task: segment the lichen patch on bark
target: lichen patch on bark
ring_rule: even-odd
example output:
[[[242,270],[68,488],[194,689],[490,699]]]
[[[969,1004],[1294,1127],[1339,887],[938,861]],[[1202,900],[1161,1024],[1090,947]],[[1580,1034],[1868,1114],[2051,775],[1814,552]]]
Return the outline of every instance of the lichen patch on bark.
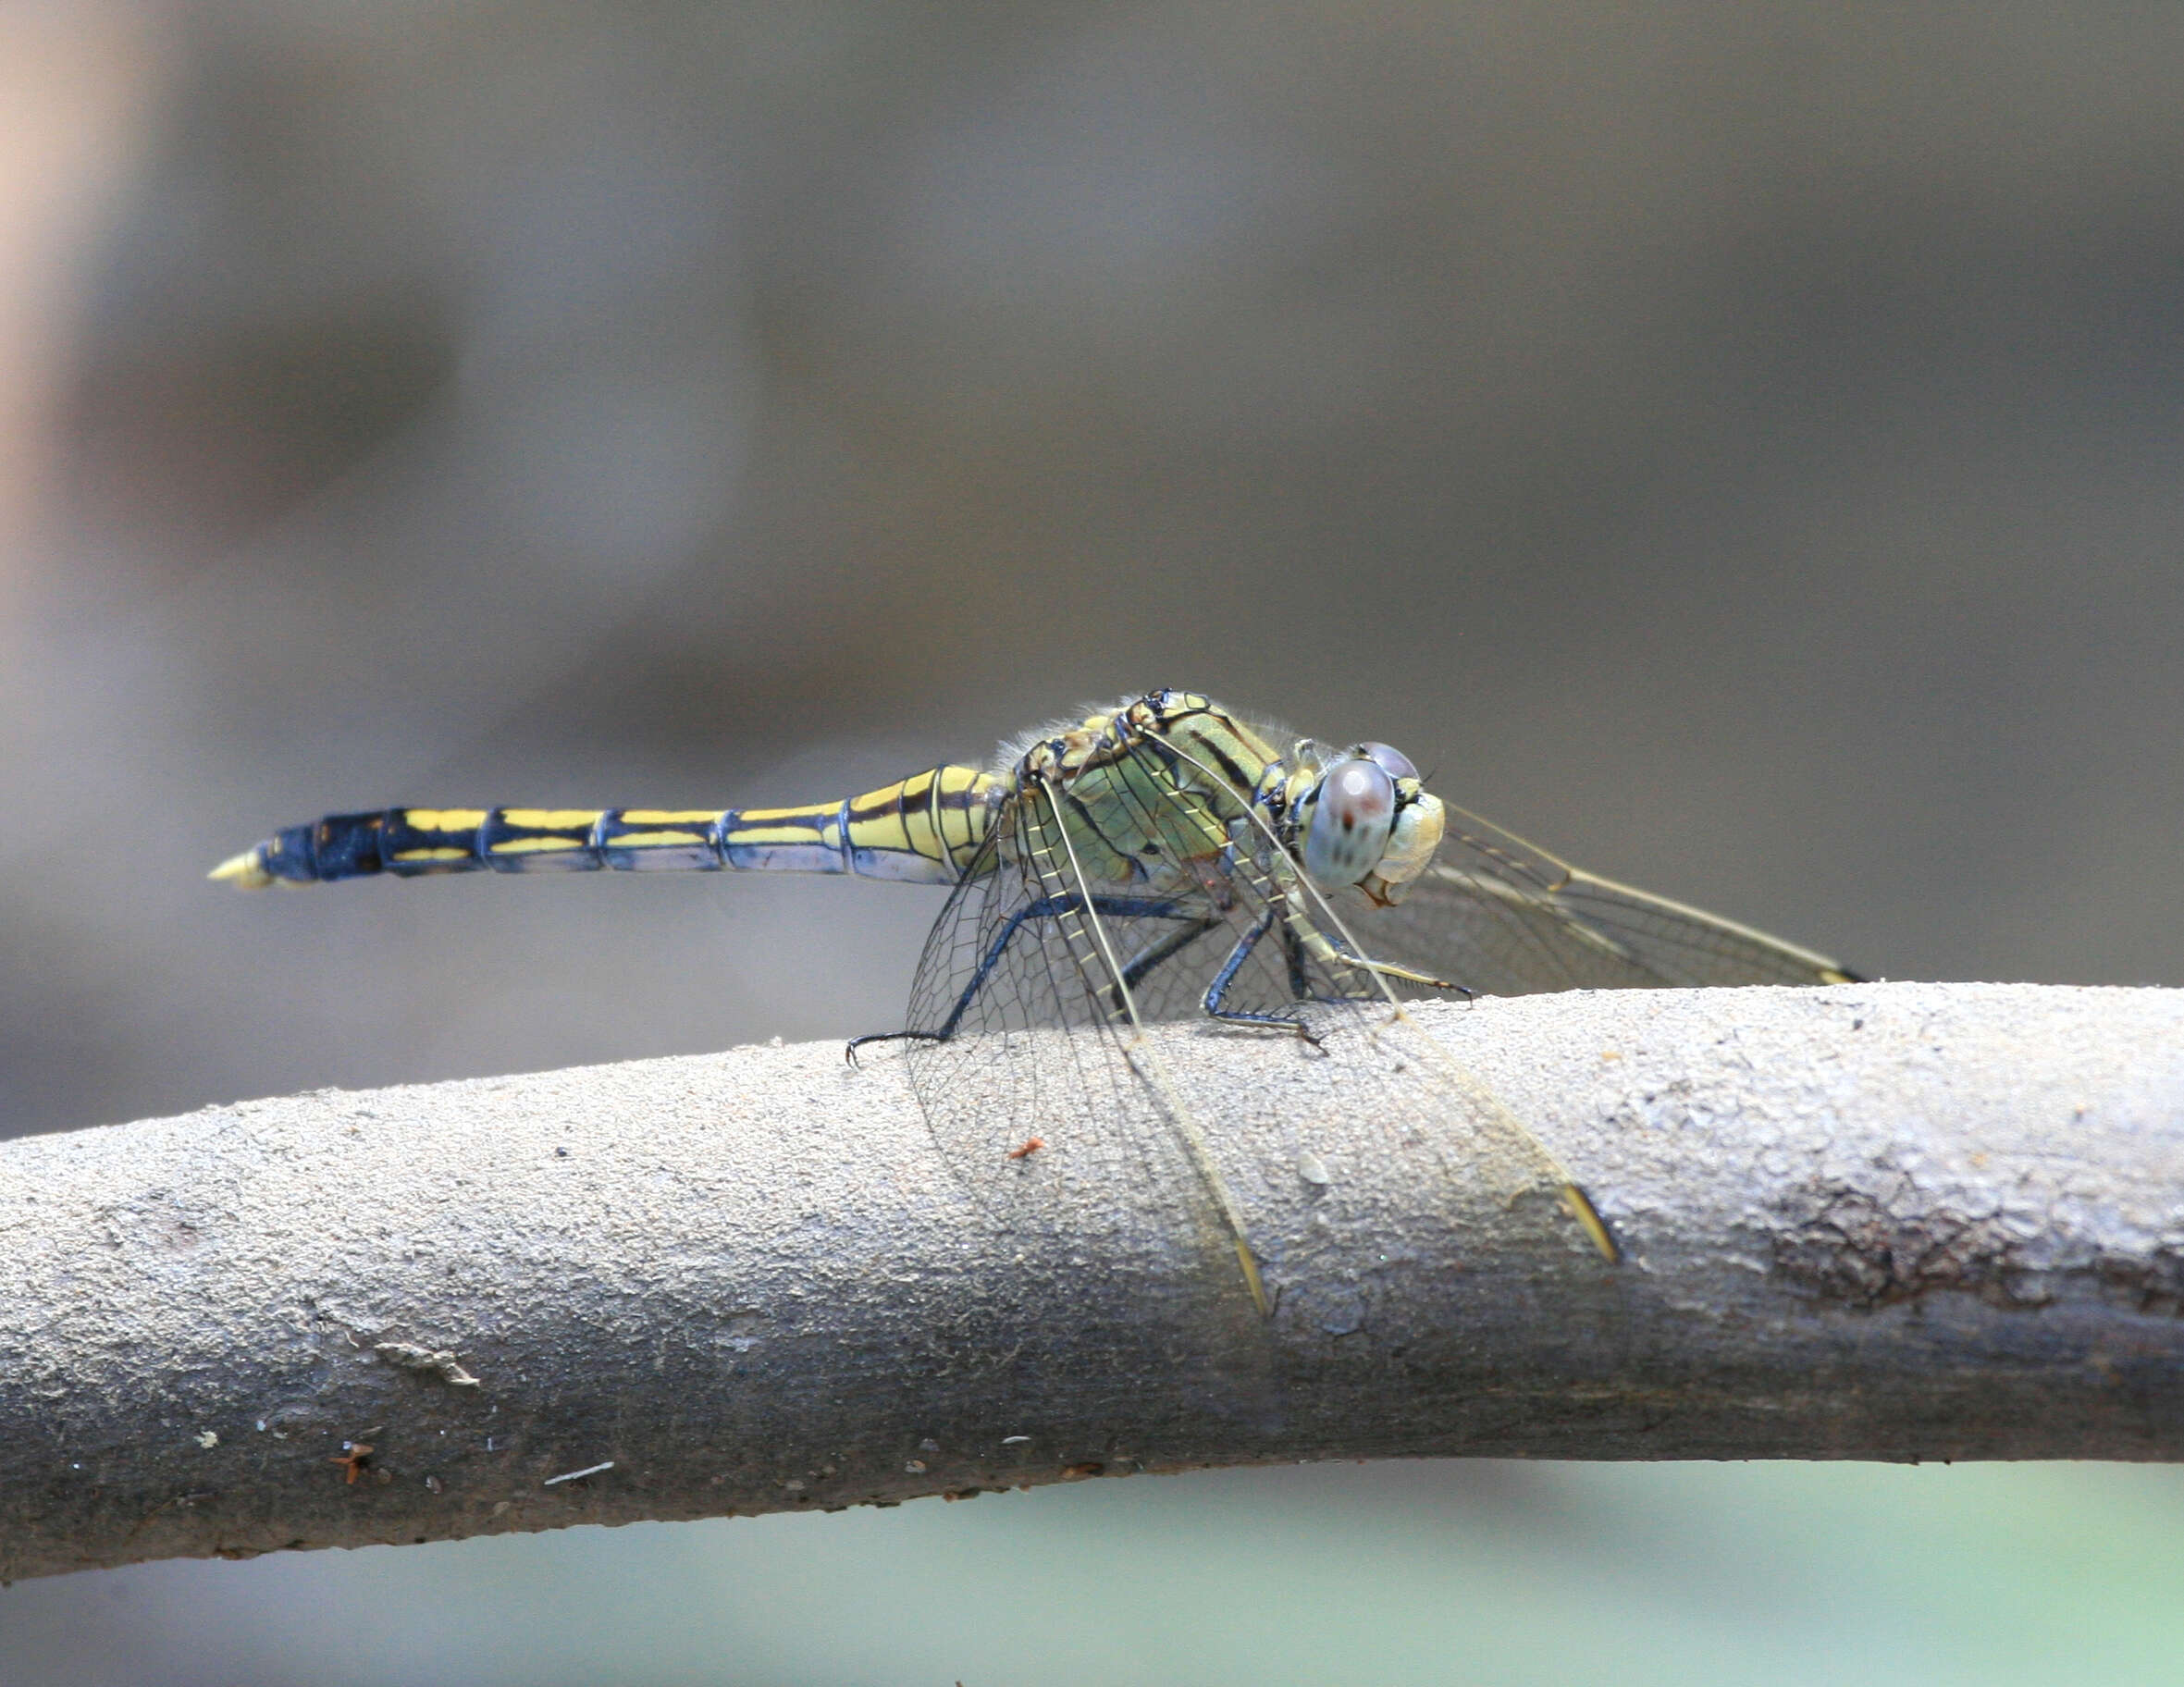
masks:
[[[1924,1201],[1906,1177],[1886,1198],[1837,1180],[1814,1180],[1787,1192],[1776,1205],[1782,1223],[1772,1244],[1775,1269],[1818,1297],[1863,1311],[1915,1300],[1931,1292],[1966,1292],[2005,1309],[2031,1309],[2049,1300],[2042,1274],[2027,1267],[2014,1240],[1993,1217],[1969,1215]]]

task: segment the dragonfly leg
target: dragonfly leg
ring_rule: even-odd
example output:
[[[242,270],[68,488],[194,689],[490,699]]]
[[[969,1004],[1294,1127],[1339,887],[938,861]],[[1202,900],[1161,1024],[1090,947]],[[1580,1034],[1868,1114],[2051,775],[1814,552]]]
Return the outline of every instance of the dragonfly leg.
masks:
[[[854,1065],[858,1049],[869,1043],[903,1040],[937,1041],[951,1039],[1010,943],[1029,921],[1054,918],[1079,911],[1080,899],[1074,893],[1043,897],[1014,912],[997,932],[940,1027],[932,1030],[909,1030],[863,1035],[850,1041],[845,1048],[845,1059]],[[1177,905],[1162,899],[1093,897],[1091,905],[1096,914],[1117,917],[1193,918]],[[1213,923],[1189,929],[1182,942],[1165,940],[1126,967],[1124,983],[1132,985],[1143,972],[1169,957]]]
[[[904,1029],[884,1033],[863,1034],[847,1041],[845,1046],[845,1059],[849,1065],[858,1065],[858,1051],[866,1045],[894,1041],[942,1041],[942,1033]]]
[[[1306,952],[1302,939],[1293,926],[1285,922],[1282,929],[1282,940],[1292,997],[1300,1001],[1314,999],[1314,995],[1306,967]]]
[[[1360,957],[1351,957],[1353,964],[1382,977],[1407,982],[1461,996],[1467,1001],[1475,998],[1477,992],[1468,987],[1393,964],[1378,962]]]
[[[1309,1042],[1318,1041],[1301,1019],[1289,1015],[1228,1008],[1224,1004],[1228,990],[1249,957],[1274,925],[1277,914],[1270,907],[1240,938],[1206,991],[1201,1005],[1207,1016],[1225,1023],[1283,1030],[1303,1037]],[[1290,970],[1293,985],[1303,982],[1295,956],[1291,957]]]
[[[1462,996],[1468,1002],[1478,993],[1463,985],[1395,964],[1376,961],[1357,954],[1340,937],[1330,935],[1326,941],[1344,962],[1383,977]],[[1292,978],[1298,976],[1299,959],[1292,952]],[[1308,993],[1301,988],[1297,992],[1302,996]]]
[[[1314,941],[1325,941],[1331,954],[1344,964],[1378,975],[1462,994],[1468,1000],[1475,993],[1463,987],[1395,964],[1376,962],[1359,954],[1339,936],[1313,933]],[[1353,998],[1318,994],[1311,985],[1307,966],[1311,954],[1305,936],[1291,924],[1284,923],[1282,933],[1291,991],[1297,1000],[1333,1004]]]

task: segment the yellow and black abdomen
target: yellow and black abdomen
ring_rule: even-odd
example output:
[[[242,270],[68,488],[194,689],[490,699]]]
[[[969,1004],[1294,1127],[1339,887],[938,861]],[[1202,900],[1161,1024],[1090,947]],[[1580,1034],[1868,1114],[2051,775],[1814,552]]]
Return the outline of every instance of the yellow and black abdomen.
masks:
[[[331,816],[284,830],[216,868],[212,876],[247,888],[328,881],[385,873],[404,877],[487,869],[502,872],[627,870],[780,870],[844,873],[900,881],[954,883],[991,829],[1002,785],[993,777],[968,768],[940,767],[857,798],[793,807],[722,810],[488,808],[403,808]]]

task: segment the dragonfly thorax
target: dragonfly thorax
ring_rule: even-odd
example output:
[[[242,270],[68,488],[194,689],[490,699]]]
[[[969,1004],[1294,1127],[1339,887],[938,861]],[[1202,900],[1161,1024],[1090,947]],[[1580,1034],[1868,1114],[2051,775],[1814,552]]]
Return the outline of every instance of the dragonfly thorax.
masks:
[[[998,841],[1003,856],[1015,859],[1018,852],[1061,851],[1068,856],[1071,872],[1109,890],[1166,892],[1201,884],[1228,843],[1228,821],[1244,801],[1226,770],[1243,770],[1248,782],[1272,757],[1273,750],[1196,695],[1165,691],[1047,728],[1020,745],[1006,775],[1012,802],[1035,819],[1027,831],[1003,827]],[[1052,816],[1051,828],[1036,817]]]
[[[1269,867],[1265,846],[1272,844],[1323,893],[1355,887],[1377,905],[1392,905],[1428,866],[1443,837],[1444,813],[1439,800],[1425,791],[1414,764],[1389,745],[1367,741],[1333,754],[1311,739],[1299,740],[1284,758],[1268,734],[1197,694],[1171,690],[1153,694],[1046,728],[1014,747],[1006,777],[1020,801],[1033,786],[1050,786],[1062,804],[1055,811],[1081,872],[1097,883],[1168,889],[1222,874],[1224,852],[1236,847]]]

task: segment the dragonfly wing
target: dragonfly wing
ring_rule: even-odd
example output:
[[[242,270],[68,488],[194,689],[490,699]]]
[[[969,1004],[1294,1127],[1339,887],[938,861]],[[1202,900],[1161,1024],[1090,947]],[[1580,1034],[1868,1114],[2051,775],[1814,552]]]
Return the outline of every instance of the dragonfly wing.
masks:
[[[1189,789],[1146,751],[1143,789],[1238,835],[1244,844],[1203,869],[1186,893],[1091,880],[1068,843],[1060,796],[1029,782],[1009,803],[929,937],[912,991],[907,1059],[913,1082],[943,1156],[983,1209],[1014,1231],[1099,1239],[1110,1262],[1157,1255],[1183,1241],[1228,1293],[1246,1287],[1262,1311],[1268,1307],[1240,1200],[1326,1194],[1362,1156],[1414,1169],[1399,1183],[1424,1190],[1444,1221],[1490,1223],[1525,1197],[1544,1198],[1549,1212],[1528,1232],[1553,1246],[1612,1250],[1586,1202],[1540,1141],[1394,1000],[1327,905],[1270,835],[1257,833],[1241,793]],[[1232,1060],[1207,1058],[1206,1039],[1221,1040],[1263,1063],[1240,1084]],[[1550,1215],[1557,1198],[1583,1213],[1577,1225]],[[1207,1016],[1208,998],[1242,1025]]]
[[[1209,884],[1209,901],[1223,917],[1219,949],[1197,949],[1190,991],[1202,1004],[1195,1023],[1174,1029],[1173,1037],[1234,1041],[1240,1033],[1208,1013],[1241,1018],[1265,1046],[1252,1084],[1215,1077],[1185,1087],[1185,1098],[1218,1136],[1241,1109],[1277,1123],[1286,1141],[1280,1162],[1256,1167],[1263,1188],[1315,1186],[1327,1198],[1355,1155],[1407,1170],[1393,1182],[1420,1190],[1445,1234],[1449,1219],[1492,1225],[1503,1249],[1522,1239],[1598,1259],[1616,1252],[1589,1201],[1539,1139],[1398,1002],[1377,960],[1240,792],[1228,790],[1215,806],[1238,841]],[[1535,1215],[1512,1228],[1500,1221],[1527,1201]],[[1200,777],[1217,784],[1212,770],[1193,763]]]
[[[1088,880],[1074,868],[1047,792],[1033,786],[1011,800],[930,933],[913,984],[907,1059],[911,1078],[942,1157],[980,1206],[1011,1230],[1100,1237],[1115,1260],[1193,1238],[1234,1284],[1240,1220],[1218,1178],[1196,1153],[1195,1127],[1129,1010],[1139,996],[1162,1014],[1178,1013],[1191,977],[1203,978],[1217,920],[1202,894],[1160,898]]]
[[[1828,957],[1727,919],[1585,872],[1463,811],[1451,808],[1450,830],[1437,858],[1396,907],[1359,914],[1359,935],[1375,953],[1484,994],[1512,995],[1581,988],[1653,988],[1726,985],[1814,985],[1852,981],[1857,977]]]
[[[1299,868],[1277,873],[1239,870],[1231,887],[1236,929],[1265,932],[1238,965],[1233,951],[1221,964],[1235,967],[1219,1002],[1225,1011],[1295,1021],[1306,1035],[1275,1039],[1263,1056],[1272,1069],[1260,1097],[1274,1096],[1286,1137],[1286,1176],[1313,1184],[1363,1157],[1414,1168],[1404,1182],[1437,1190],[1442,1213],[1490,1217],[1525,1196],[1544,1198],[1548,1206],[1574,1193],[1573,1181],[1544,1144],[1506,1105],[1451,1056],[1365,963],[1370,940],[1312,891]],[[1536,1233],[1583,1249],[1593,1219],[1587,1203],[1580,1226],[1549,1217]],[[1197,1035],[1228,1035],[1217,1023],[1201,1022]]]

